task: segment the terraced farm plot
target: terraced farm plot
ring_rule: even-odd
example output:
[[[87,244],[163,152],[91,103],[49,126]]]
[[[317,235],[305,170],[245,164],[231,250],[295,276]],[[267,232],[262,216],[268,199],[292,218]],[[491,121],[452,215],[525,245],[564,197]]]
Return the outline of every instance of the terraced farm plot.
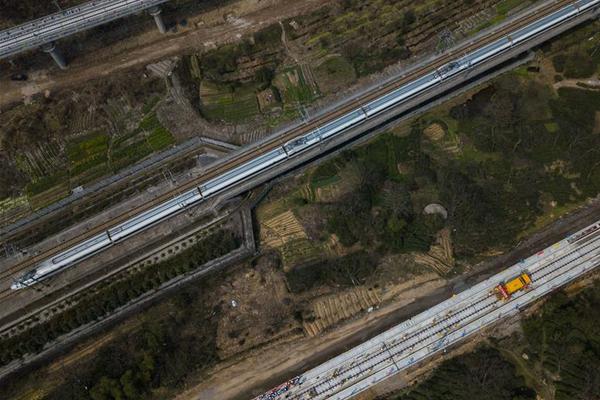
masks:
[[[456,134],[449,133],[448,127],[442,122],[433,122],[423,130],[424,136],[433,144],[441,149],[446,154],[452,156],[460,155],[461,150],[460,141],[460,137]]]
[[[344,292],[318,299],[312,302],[310,309],[314,318],[303,322],[303,328],[307,335],[311,336],[315,336],[325,329],[341,321],[351,318],[359,313],[367,310],[371,307],[374,307],[381,303],[381,299],[377,289],[358,287]]]
[[[292,211],[287,211],[275,217],[261,223],[261,241],[266,247],[278,248],[284,246],[287,242],[302,239],[306,239],[308,238],[302,226]]]
[[[142,120],[137,129],[115,139],[110,153],[111,165],[115,171],[132,164],[153,153],[165,149],[176,142],[172,134],[162,126],[155,113],[151,113]]]
[[[425,254],[415,254],[415,261],[420,264],[427,266],[440,275],[444,275],[451,271],[455,264],[455,261],[453,253],[451,237],[449,229],[445,228],[438,233],[436,242],[431,246],[429,251]]]
[[[269,247],[277,250],[281,255],[284,271],[286,271],[295,266],[309,263],[318,260],[323,256],[324,250],[323,246],[309,239],[304,229],[292,211],[288,210],[268,219],[262,221],[260,227],[260,232],[261,242],[265,247]]]
[[[73,186],[79,186],[92,180],[109,172],[108,161],[108,153],[110,137],[106,134],[102,133],[92,133],[67,145],[67,155],[70,167],[68,172],[73,179]]]
[[[312,102],[318,95],[317,89],[309,84],[304,74],[303,69],[298,66],[296,67],[291,67],[276,75],[273,81],[274,86],[278,89],[282,96],[284,103],[290,107],[295,107],[298,103],[305,104]]]
[[[87,184],[128,166],[155,152],[162,150],[175,143],[173,135],[163,127],[157,118],[155,113],[151,113],[141,120],[137,128],[130,131],[123,135],[111,137],[108,133],[101,131],[67,139],[66,143],[56,141],[44,146],[39,146],[16,157],[18,168],[29,177],[30,181],[26,188],[26,192],[31,208],[36,209],[43,207],[69,195],[73,188]]]
[[[282,259],[283,268],[286,272],[296,266],[309,264],[317,261],[321,259],[326,255],[324,247],[318,243],[315,242],[308,239],[299,239],[297,240],[289,241],[279,249]]]
[[[205,80],[200,84],[201,113],[208,119],[234,123],[239,122],[247,121],[260,113],[259,107],[255,91],[255,87],[251,85],[244,87],[232,89],[224,85],[218,85],[209,81]]]
[[[279,216],[281,214],[294,209],[299,206],[306,204],[301,190],[298,190],[284,197],[266,203],[259,206],[259,207],[256,211],[257,218],[261,221],[267,221]]]

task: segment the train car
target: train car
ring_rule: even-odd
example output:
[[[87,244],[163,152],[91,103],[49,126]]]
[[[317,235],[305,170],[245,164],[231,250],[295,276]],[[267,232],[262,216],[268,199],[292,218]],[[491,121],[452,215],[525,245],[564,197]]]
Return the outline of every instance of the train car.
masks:
[[[275,149],[270,151],[227,172],[219,176],[208,181],[199,188],[203,196],[206,197],[217,193],[225,188],[272,166],[287,158],[287,155],[283,147],[278,147]]]
[[[362,108],[359,108],[316,129],[303,136],[294,139],[286,143],[283,147],[288,156],[295,154],[308,149],[325,139],[328,139],[355,125],[360,123],[367,119],[366,114]]]
[[[520,275],[496,286],[494,290],[498,298],[502,300],[509,300],[513,294],[521,290],[527,289],[530,285],[532,281],[530,275],[526,272],[522,272]]]
[[[473,66],[494,56],[504,51],[509,48],[513,45],[513,41],[506,37],[504,37],[483,47],[477,50],[472,53],[467,55],[468,65]]]
[[[326,124],[319,128],[321,139],[327,139],[334,136],[347,129],[367,119],[367,116],[365,112],[361,107],[333,121]]]
[[[153,224],[173,215],[184,209],[188,206],[202,199],[202,196],[198,188],[194,188],[170,200],[140,214],[108,230],[108,234],[112,242],[117,242],[150,226]]]
[[[466,66],[462,60],[457,60],[459,61],[454,61],[444,65],[436,70],[439,77],[443,80],[448,78],[458,73],[463,70]]]
[[[309,133],[298,138],[296,138],[286,143],[283,147],[285,151],[288,156],[302,151],[314,145],[315,145],[321,141],[321,137],[319,127],[317,129]]]
[[[13,282],[10,289],[17,290],[22,289],[38,282],[53,275],[61,270],[94,254],[108,247],[112,244],[107,233],[104,232],[84,241],[69,249],[56,255],[56,256],[39,264],[36,268],[28,272]]]
[[[424,90],[425,90],[435,85],[441,81],[441,79],[435,71],[434,71],[389,93],[367,104],[363,108],[368,118],[371,117],[403,101],[408,99]]]
[[[600,234],[600,223],[597,223],[593,225],[584,229],[584,230],[578,232],[568,238],[567,241],[570,245],[571,244],[575,243],[587,237],[591,237],[596,236],[599,232]]]

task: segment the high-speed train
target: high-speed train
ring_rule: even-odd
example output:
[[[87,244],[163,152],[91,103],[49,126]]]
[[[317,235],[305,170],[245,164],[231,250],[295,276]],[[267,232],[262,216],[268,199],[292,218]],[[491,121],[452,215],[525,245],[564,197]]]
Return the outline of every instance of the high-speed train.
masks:
[[[555,26],[573,18],[580,13],[600,4],[600,0],[579,0],[510,34],[438,68],[348,113],[313,130],[240,165],[235,167],[176,197],[139,214],[113,227],[66,250],[43,262],[16,280],[12,285],[11,289],[22,289],[48,277],[67,267],[109,247],[114,243],[122,240],[199,202],[262,172],[267,170],[291,157],[313,148],[321,142],[331,139],[343,132],[439,84],[450,77],[490,59],[506,51],[515,45],[526,41]]]

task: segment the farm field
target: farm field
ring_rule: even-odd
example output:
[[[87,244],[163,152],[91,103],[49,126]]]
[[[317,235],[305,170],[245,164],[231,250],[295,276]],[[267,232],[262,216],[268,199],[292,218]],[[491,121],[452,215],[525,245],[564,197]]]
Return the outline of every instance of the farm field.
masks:
[[[4,112],[6,118],[0,123],[2,127],[0,161],[5,169],[4,180],[0,196],[3,200],[2,214],[7,222],[60,200],[81,186],[86,186],[102,178],[116,173],[150,155],[163,150],[176,143],[175,138],[158,120],[155,110],[163,95],[160,81],[152,80],[140,82],[140,86],[127,86],[125,81],[139,79],[139,75],[135,73],[127,77],[119,77],[105,85],[95,84],[78,93],[57,93],[51,99],[34,101],[30,104],[16,105]],[[98,100],[105,93],[106,101]],[[36,116],[33,120],[28,117],[32,115]],[[23,207],[26,198],[27,208]]]
[[[337,2],[320,7],[313,12],[288,19],[261,29],[254,34],[241,37],[238,43],[231,43],[187,57],[180,72],[187,84],[202,116],[215,124],[235,125],[255,130],[255,134],[240,134],[238,141],[243,144],[261,137],[279,124],[298,118],[305,118],[311,105],[333,97],[365,78],[382,72],[389,65],[408,62],[413,57],[439,51],[477,32],[476,27],[500,21],[512,12],[531,3],[526,2],[478,0],[467,6],[464,2],[448,0],[434,4],[430,2],[414,5],[404,0],[388,2],[371,0],[364,2]]]
[[[156,115],[152,113],[145,117],[135,129],[122,135],[114,136],[100,132],[94,132],[70,139],[63,143],[56,143],[52,146],[41,148],[35,152],[25,154],[18,163],[22,171],[32,178],[26,189],[27,196],[33,208],[37,209],[52,203],[69,194],[77,187],[89,184],[102,177],[113,174],[155,152],[165,149],[175,142],[174,138],[157,120]]]

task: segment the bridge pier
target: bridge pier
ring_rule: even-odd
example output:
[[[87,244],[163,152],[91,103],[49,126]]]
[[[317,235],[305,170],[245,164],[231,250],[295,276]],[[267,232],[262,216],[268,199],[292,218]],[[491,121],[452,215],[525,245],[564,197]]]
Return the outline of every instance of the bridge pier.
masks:
[[[63,56],[56,47],[56,46],[55,42],[51,42],[45,44],[41,46],[42,51],[43,51],[49,54],[53,59],[60,69],[65,70],[67,69],[67,64]]]
[[[161,10],[159,6],[155,6],[148,9],[149,14],[154,18],[155,22],[160,33],[165,34],[167,30],[161,15]]]

